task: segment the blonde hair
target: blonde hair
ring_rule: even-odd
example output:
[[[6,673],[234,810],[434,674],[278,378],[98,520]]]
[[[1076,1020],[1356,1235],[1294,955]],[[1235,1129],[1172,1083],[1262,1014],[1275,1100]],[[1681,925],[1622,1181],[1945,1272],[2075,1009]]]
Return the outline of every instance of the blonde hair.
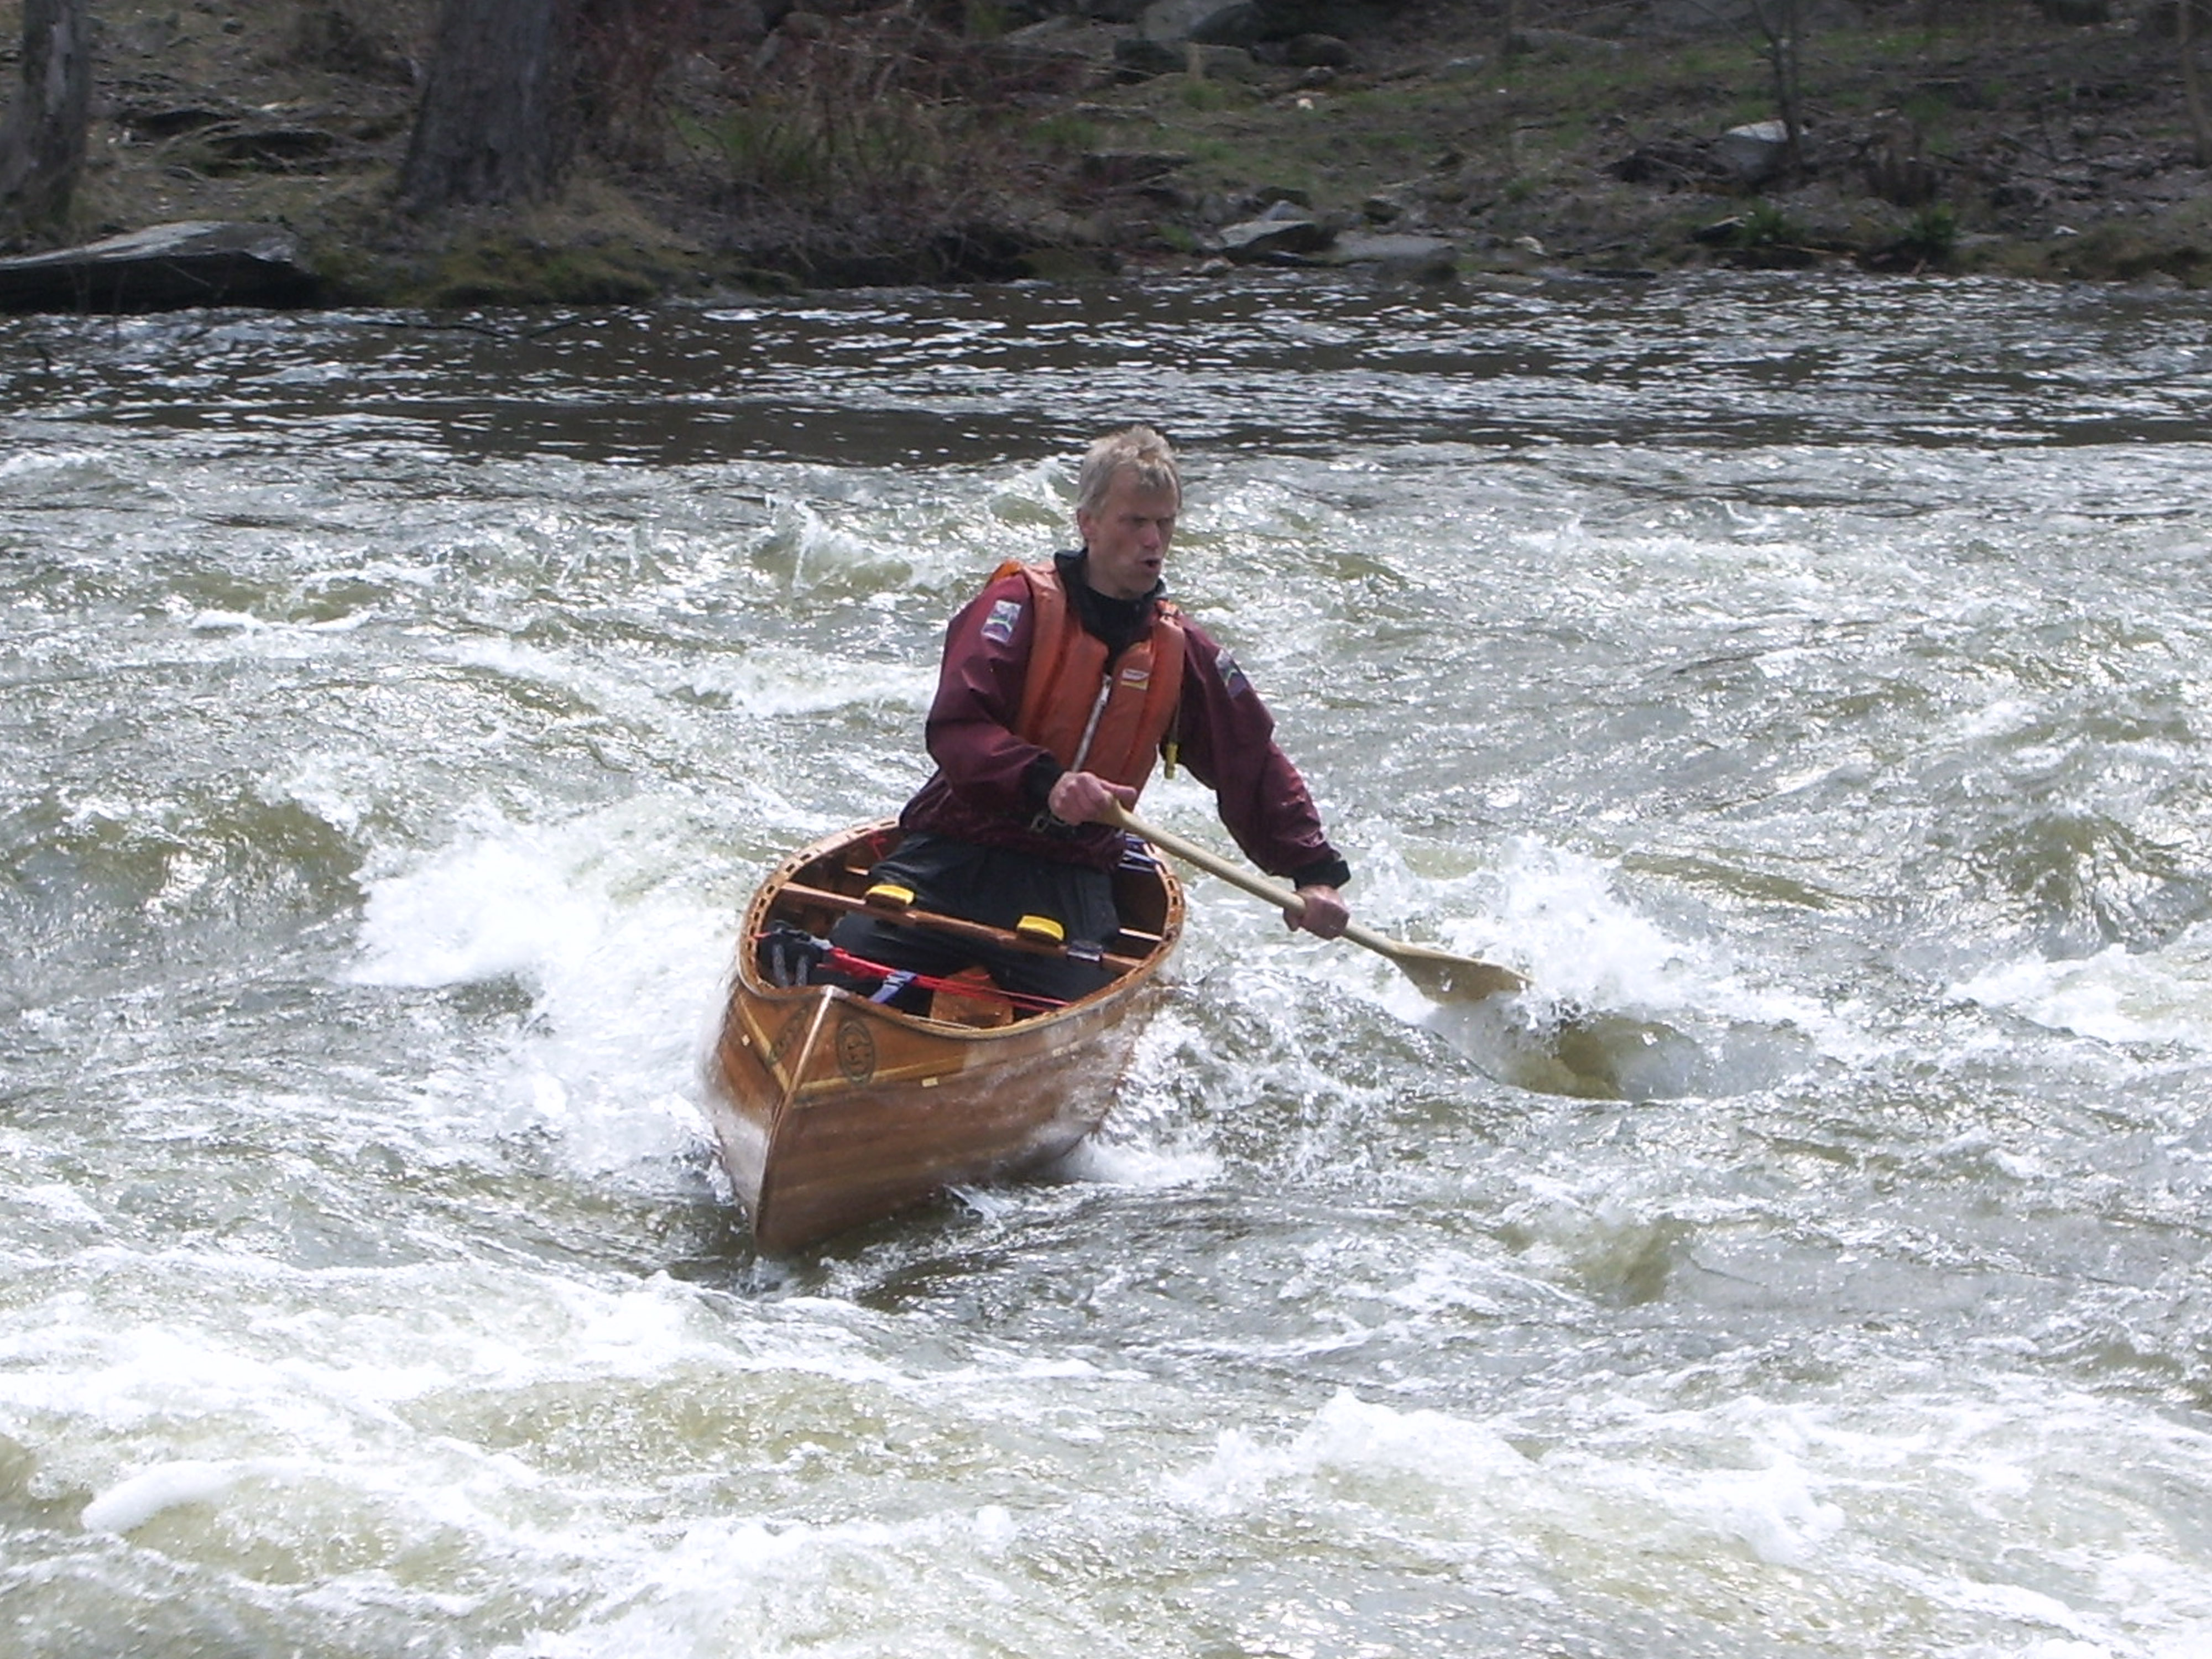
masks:
[[[1085,453],[1077,477],[1077,511],[1092,513],[1100,509],[1116,477],[1125,472],[1133,473],[1143,489],[1173,491],[1179,507],[1181,492],[1180,476],[1175,454],[1166,438],[1152,428],[1139,423],[1106,434],[1093,441]]]

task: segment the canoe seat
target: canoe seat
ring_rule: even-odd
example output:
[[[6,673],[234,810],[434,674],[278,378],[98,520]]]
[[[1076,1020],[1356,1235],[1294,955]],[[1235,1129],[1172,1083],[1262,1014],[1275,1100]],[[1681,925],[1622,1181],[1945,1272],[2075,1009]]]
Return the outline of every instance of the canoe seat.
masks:
[[[1012,1001],[1000,992],[986,969],[972,966],[952,976],[952,983],[960,988],[942,988],[933,992],[927,1016],[932,1020],[979,1029],[994,1029],[1012,1024],[1016,1015]]]

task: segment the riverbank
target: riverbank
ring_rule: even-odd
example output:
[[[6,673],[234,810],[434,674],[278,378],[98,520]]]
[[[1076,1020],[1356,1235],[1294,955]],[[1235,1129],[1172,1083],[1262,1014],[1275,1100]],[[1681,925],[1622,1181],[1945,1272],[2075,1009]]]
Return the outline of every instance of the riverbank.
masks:
[[[428,41],[428,0],[241,0],[192,5],[120,5],[103,10],[98,114],[76,229],[86,239],[180,218],[277,222],[299,234],[331,301],[362,304],[647,302],[693,292],[1230,267],[1239,256],[1289,264],[1316,256],[1262,244],[1245,253],[1224,233],[1267,210],[1310,218],[1325,239],[1360,232],[1446,251],[1407,269],[1510,277],[1553,269],[1620,274],[1708,264],[1859,266],[2199,286],[2212,281],[2212,195],[2193,156],[2174,45],[2148,4],[2087,27],[2056,23],[2029,5],[1951,8],[1937,27],[1912,27],[1921,7],[1875,10],[1814,37],[1803,64],[1808,134],[1802,175],[1755,180],[1722,136],[1775,113],[1764,42],[1747,28],[1661,29],[1658,8],[1626,4],[1580,13],[1575,31],[1530,28],[1512,39],[1468,6],[1414,3],[1376,13],[1328,45],[1177,48],[1165,73],[1138,73],[1135,26],[1051,16],[981,41],[956,39],[903,11],[792,13],[770,29],[758,7],[702,7],[698,46],[665,73],[608,92],[599,139],[558,200],[525,210],[410,222],[391,208]]]

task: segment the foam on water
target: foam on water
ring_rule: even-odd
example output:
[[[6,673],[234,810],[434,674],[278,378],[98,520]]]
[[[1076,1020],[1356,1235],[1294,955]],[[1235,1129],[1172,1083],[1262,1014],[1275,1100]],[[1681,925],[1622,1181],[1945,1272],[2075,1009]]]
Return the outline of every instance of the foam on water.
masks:
[[[1394,1016],[1440,1032],[1500,1076],[1540,1090],[1563,1024],[1608,1048],[1604,1091],[1640,1097],[1734,1093],[1768,1085],[1820,1052],[1856,1052],[1865,1041],[1836,1008],[1784,988],[1778,974],[1756,975],[1714,933],[1679,932],[1644,911],[1624,891],[1617,864],[1522,836],[1507,839],[1494,865],[1446,880],[1420,877],[1370,828],[1356,895],[1360,919],[1380,932],[1516,969],[1533,981],[1528,992],[1474,1004],[1431,1000],[1395,968],[1371,961],[1360,970]]]
[[[1157,1012],[1140,1033],[1125,1075],[1123,1089],[1106,1124],[1060,1161],[1060,1171],[1073,1180],[1146,1189],[1204,1184],[1219,1175],[1222,1162],[1217,1151],[1194,1139],[1180,1115],[1172,1086],[1182,1049],[1200,1038],[1190,1023],[1171,1009]]]
[[[1151,1189],[1202,1184],[1218,1173],[1218,1157],[1203,1149],[1151,1147],[1122,1139],[1119,1123],[1105,1134],[1088,1137],[1054,1166],[1060,1174],[1077,1181],[1140,1189]]]
[[[933,678],[922,667],[826,660],[819,654],[763,644],[736,660],[689,666],[671,675],[669,681],[698,697],[726,700],[734,712],[753,717],[785,717],[821,714],[854,705],[887,706],[910,712],[917,722],[934,690]]]
[[[728,910],[702,901],[696,827],[690,802],[645,798],[550,825],[520,823],[479,807],[461,840],[417,861],[405,860],[368,884],[354,984],[440,988],[513,979],[530,993],[531,1012],[495,1074],[478,1080],[500,1122],[552,1131],[579,1169],[610,1169],[694,1152],[704,1133],[697,1098],[735,937]]]
[[[1995,1010],[2013,1013],[2055,1030],[2067,1031],[2113,1044],[2178,1044],[2199,1051],[2212,1050],[2212,925],[2199,925],[2152,950],[2131,950],[2118,944],[2083,960],[2055,962],[2034,957],[1997,965],[1953,987],[1952,994]]]
[[[2205,340],[2202,301],[1771,278],[1387,295],[1298,277],[844,296],[623,318],[514,343],[326,318],[0,325],[0,372],[35,399],[0,465],[9,622],[0,741],[23,799],[0,811],[0,917],[17,929],[0,994],[0,1596],[26,1652],[720,1659],[737,1655],[1344,1654],[2191,1659],[2212,1641],[2203,1249],[2207,814],[2192,754],[2203,707],[2202,450],[2184,376]],[[927,770],[915,738],[945,614],[999,559],[1063,544],[1073,438],[1141,408],[1176,429],[1193,461],[1176,589],[1250,670],[1355,865],[1364,921],[1529,971],[1538,989],[1459,1026],[1379,957],[1286,932],[1269,908],[1206,879],[1115,1114],[1056,1180],[991,1188],[787,1258],[760,1258],[711,1184],[696,1097],[743,901],[777,857],[831,827],[891,811]],[[1680,1035],[1611,1099],[1517,1086],[1512,1049],[1590,1012]],[[1181,778],[1147,793],[1146,815],[1230,852],[1206,791]]]
[[[197,1460],[164,1463],[131,1477],[101,1492],[83,1508],[81,1522],[89,1530],[123,1534],[137,1529],[161,1511],[181,1504],[212,1503],[227,1494],[252,1465],[220,1465]]]
[[[601,839],[571,824],[544,829],[496,820],[488,808],[477,812],[477,831],[415,868],[371,880],[363,908],[363,960],[350,975],[357,983],[438,987],[517,976],[538,989],[544,972],[593,948],[609,923],[604,878],[585,885],[578,880],[604,861]]]
[[[2212,1592],[2189,1571],[2191,1521],[2150,1467],[2129,1457],[2136,1474],[2081,1480],[2099,1454],[2071,1437],[2100,1413],[2061,1392],[1960,1408],[1903,1395],[1892,1406],[1779,1406],[1747,1396],[1715,1406],[1655,1409],[1631,1395],[1595,1394],[1549,1420],[1525,1411],[1488,1422],[1376,1401],[1341,1389],[1301,1425],[1282,1436],[1225,1430],[1204,1461],[1161,1481],[1170,1502],[1218,1521],[1297,1516],[1308,1528],[1480,1568],[1493,1592],[1539,1597],[1564,1609],[1593,1595],[1628,1594],[1692,1620],[1755,1625],[1774,1643],[1841,1641],[1858,1651],[1936,1651],[1954,1619],[1989,1616],[2110,1656],[2179,1656],[2212,1631]],[[1984,1576],[1897,1568],[1899,1547],[1922,1544],[1939,1560],[1950,1553],[1952,1537],[1996,1533],[2019,1565]],[[2148,1424],[2167,1467],[2203,1468],[2212,1441]],[[2111,1528],[2133,1537],[2116,1565],[2068,1541]],[[1591,1542],[1634,1539],[1635,1547],[1609,1558]]]
[[[921,1350],[897,1364],[851,1310],[800,1302],[738,1328],[695,1291],[662,1282],[618,1291],[482,1273],[282,1276],[258,1263],[205,1261],[194,1274],[216,1297],[199,1328],[57,1345],[14,1340],[1,1395],[15,1424],[89,1414],[101,1427],[81,1521],[175,1553],[318,1574],[340,1605],[364,1534],[434,1537],[443,1567],[411,1566],[408,1604],[421,1612],[490,1573],[590,1583],[583,1603],[499,1652],[617,1655],[649,1638],[675,1655],[729,1654],[731,1620],[745,1623],[748,1652],[799,1650],[827,1612],[856,1653],[913,1619],[954,1620],[960,1598],[988,1586],[994,1626],[1043,1640],[1106,1627],[1111,1602],[1062,1599],[1036,1568],[1160,1532],[1178,1538],[1182,1569],[1207,1577],[1264,1553],[1284,1528],[1387,1578],[1417,1563],[1471,1595],[1520,1596],[1569,1618],[1623,1595],[1697,1624],[1777,1641],[1833,1638],[1917,1652],[1959,1618],[2090,1642],[2115,1659],[2184,1655],[2212,1626],[2212,1599],[2188,1562],[2184,1490],[2212,1470],[2212,1437],[2060,1390],[1996,1387],[1974,1402],[1916,1396],[1906,1376],[1883,1395],[1784,1405],[1746,1394],[1702,1405],[1695,1375],[1524,1401],[1496,1417],[1383,1401],[1346,1389],[1273,1427],[1230,1423],[1200,1447],[1046,1434],[994,1481],[992,1504],[937,1492],[940,1460],[984,1453],[997,1415],[1139,1408],[1092,1368],[1025,1364],[988,1349],[933,1376]],[[671,1410],[696,1419],[684,1431],[700,1478],[666,1481],[626,1443],[665,1437]],[[821,1461],[846,1434],[908,1438],[909,1454],[865,1478]],[[258,1310],[257,1356],[239,1352],[214,1310],[240,1293]],[[1948,1572],[1941,1559],[1988,1533],[2016,1568]],[[801,1459],[786,1475],[755,1470],[763,1434]],[[87,1289],[137,1270],[111,1253]],[[495,1426],[520,1410],[530,1425],[520,1439]],[[806,1404],[777,1379],[812,1377]],[[1900,1571],[1900,1559],[1934,1550],[1936,1565]],[[1174,1641],[1146,1612],[1133,1630]]]

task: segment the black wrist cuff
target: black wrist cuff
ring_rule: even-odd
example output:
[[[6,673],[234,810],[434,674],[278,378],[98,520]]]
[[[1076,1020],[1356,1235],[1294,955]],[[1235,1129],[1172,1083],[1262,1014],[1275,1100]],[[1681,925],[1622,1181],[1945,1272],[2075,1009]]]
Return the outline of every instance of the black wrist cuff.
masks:
[[[1292,872],[1289,878],[1294,888],[1318,884],[1340,889],[1348,885],[1353,878],[1349,866],[1341,856],[1333,854],[1325,859],[1316,861]]]
[[[1065,775],[1066,769],[1049,754],[1040,754],[1027,767],[1022,779],[1023,791],[1030,804],[1041,813],[1046,810],[1051,791],[1060,777]]]

